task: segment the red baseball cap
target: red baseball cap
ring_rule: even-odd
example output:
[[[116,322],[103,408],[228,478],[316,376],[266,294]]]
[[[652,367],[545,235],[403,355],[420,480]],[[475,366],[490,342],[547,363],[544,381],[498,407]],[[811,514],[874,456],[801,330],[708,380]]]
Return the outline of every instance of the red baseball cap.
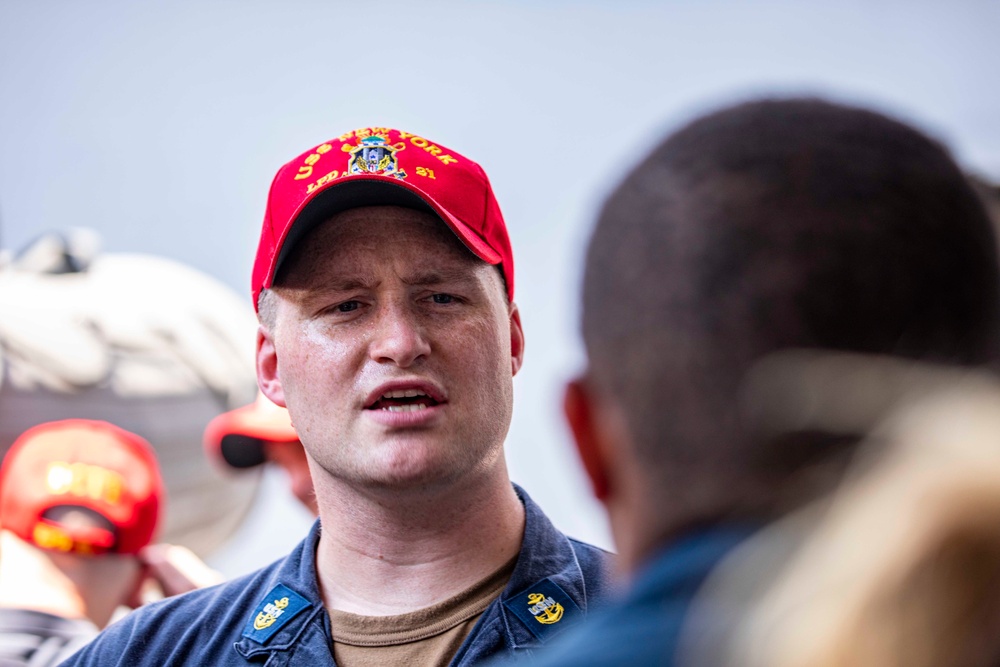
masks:
[[[0,526],[25,540],[45,549],[88,555],[107,553],[135,554],[152,541],[158,525],[164,496],[163,485],[154,451],[146,440],[107,422],[74,419],[41,424],[26,431],[11,446],[0,468]]]
[[[312,148],[281,167],[272,182],[252,276],[252,296],[255,309],[261,291],[271,286],[281,264],[297,241],[313,226],[342,211],[363,206],[394,205],[426,211],[438,216],[475,255],[491,265],[500,265],[505,280],[508,296],[512,301],[514,292],[513,257],[508,232],[488,178],[479,165],[454,151],[417,135],[394,129],[372,127],[352,131]]]
[[[264,442],[287,443],[298,442],[298,437],[287,410],[275,404],[259,392],[254,403],[219,415],[210,422],[204,432],[204,445],[209,456],[220,459],[229,466],[240,469],[254,467],[267,461]]]

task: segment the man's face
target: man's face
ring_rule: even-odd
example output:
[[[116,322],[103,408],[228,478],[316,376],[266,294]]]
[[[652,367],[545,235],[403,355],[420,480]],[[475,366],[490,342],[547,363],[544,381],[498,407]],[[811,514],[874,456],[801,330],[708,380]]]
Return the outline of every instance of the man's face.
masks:
[[[263,326],[258,337],[258,371],[265,393],[278,404],[287,406],[307,452],[318,466],[336,478],[358,485],[399,488],[407,485],[444,483],[481,474],[502,464],[502,444],[508,430],[512,408],[512,378],[521,364],[523,340],[517,308],[506,303],[502,281],[495,268],[474,257],[438,218],[406,208],[368,207],[346,211],[314,229],[300,242],[283,273],[281,284],[273,289],[275,300],[273,327]]]

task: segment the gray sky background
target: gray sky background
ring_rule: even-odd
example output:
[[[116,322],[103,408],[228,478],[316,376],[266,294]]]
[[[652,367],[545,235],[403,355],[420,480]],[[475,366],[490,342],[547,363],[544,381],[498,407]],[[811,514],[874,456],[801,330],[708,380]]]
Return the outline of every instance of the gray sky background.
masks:
[[[517,293],[527,337],[527,363],[515,382],[517,395],[507,454],[512,474],[569,534],[611,545],[602,514],[588,493],[559,414],[562,384],[582,363],[576,328],[576,291],[585,236],[603,196],[663,134],[708,108],[764,94],[816,94],[875,107],[912,122],[946,143],[969,170],[1000,181],[1000,3],[987,1],[695,2],[341,2],[225,0],[162,2],[0,0],[0,248],[17,249],[43,230],[85,225],[101,232],[104,249],[165,255],[207,272],[245,295],[267,189],[276,167],[313,145],[359,126],[398,127],[442,143],[480,162],[490,176],[509,226],[516,257]],[[300,536],[307,519],[284,498],[280,479],[267,478],[267,495],[219,563],[231,574],[278,555]]]

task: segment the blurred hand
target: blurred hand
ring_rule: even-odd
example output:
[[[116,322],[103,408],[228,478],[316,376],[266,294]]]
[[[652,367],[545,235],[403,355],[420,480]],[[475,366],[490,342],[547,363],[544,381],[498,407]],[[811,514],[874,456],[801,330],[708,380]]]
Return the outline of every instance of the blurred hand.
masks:
[[[139,558],[144,568],[144,582],[136,606],[164,598],[221,583],[225,580],[221,574],[207,566],[203,561],[190,550],[183,546],[168,544],[155,544],[147,547],[140,552]]]

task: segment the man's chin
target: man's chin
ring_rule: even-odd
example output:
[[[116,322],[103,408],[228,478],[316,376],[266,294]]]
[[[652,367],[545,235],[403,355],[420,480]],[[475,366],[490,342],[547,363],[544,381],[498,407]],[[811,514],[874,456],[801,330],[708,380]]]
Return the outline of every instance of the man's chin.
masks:
[[[466,462],[461,462],[429,452],[422,452],[419,447],[403,452],[395,452],[390,456],[374,463],[366,472],[364,484],[373,490],[396,493],[411,492],[433,492],[437,490],[446,491],[465,481],[471,472]]]

